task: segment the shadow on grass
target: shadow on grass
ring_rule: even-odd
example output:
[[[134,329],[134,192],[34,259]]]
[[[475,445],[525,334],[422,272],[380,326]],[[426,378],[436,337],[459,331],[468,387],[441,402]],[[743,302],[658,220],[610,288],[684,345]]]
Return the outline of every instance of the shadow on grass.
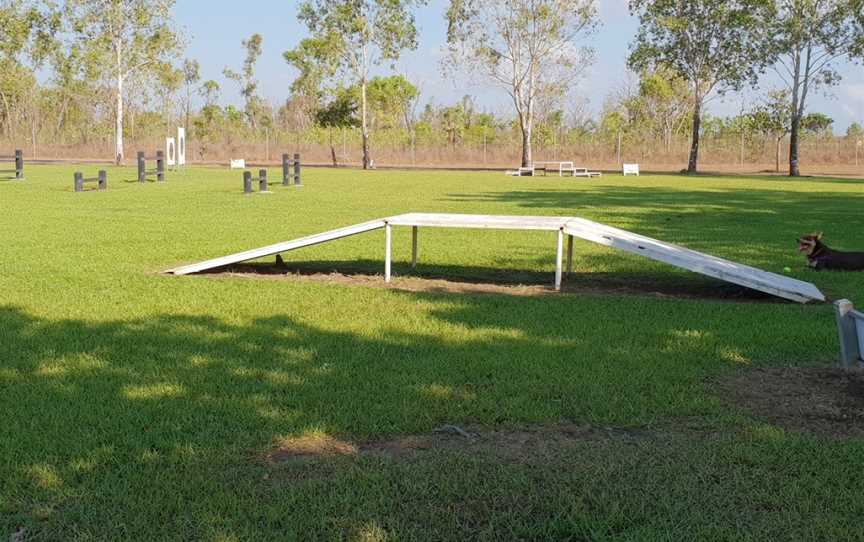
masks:
[[[614,254],[580,256],[580,269],[599,269],[595,271],[575,271],[564,276],[561,293],[567,294],[652,296],[749,302],[786,303],[791,302],[761,292],[701,275],[650,264],[643,269],[621,269],[617,271],[601,271],[610,268],[617,258]],[[550,271],[535,271],[508,268],[433,264],[419,264],[415,269],[405,263],[394,263],[392,269],[396,281],[395,288],[429,292],[446,291],[481,293],[483,286],[489,286],[486,293],[507,293],[507,288],[526,286],[534,288],[538,293],[554,291],[554,257],[543,257],[540,262],[550,267]],[[257,262],[234,265],[201,273],[201,276],[218,276],[238,274],[251,277],[278,278],[311,277],[320,281],[361,286],[388,287],[383,279],[381,262],[371,260],[319,261],[287,262],[283,264]],[[501,265],[514,265],[512,261],[500,260]],[[446,281],[448,288],[442,288],[442,281]]]
[[[144,319],[99,322],[36,317],[14,307],[0,308],[0,411],[0,491],[4,496],[0,524],[10,529],[21,524],[52,539],[79,532],[103,539],[150,533],[188,539],[205,537],[239,509],[251,519],[273,498],[280,502],[273,532],[307,523],[333,527],[327,518],[341,507],[322,501],[324,517],[296,517],[291,502],[303,494],[290,491],[281,497],[261,492],[262,466],[254,459],[280,435],[300,434],[311,429],[352,437],[378,434],[427,431],[444,422],[508,423],[570,419],[585,423],[636,425],[666,417],[719,413],[720,406],[702,391],[704,378],[759,359],[811,360],[833,336],[831,326],[816,327],[820,313],[798,307],[758,306],[744,316],[736,309],[686,302],[616,303],[558,298],[521,298],[394,293],[392,299],[415,309],[399,317],[370,305],[367,312],[316,324],[285,314],[263,316],[242,324],[205,316],[159,315]],[[785,326],[763,326],[782,316],[791,317]],[[340,500],[356,501],[345,486]],[[352,325],[372,317],[375,326]],[[795,340],[804,333],[810,337],[806,345]]]

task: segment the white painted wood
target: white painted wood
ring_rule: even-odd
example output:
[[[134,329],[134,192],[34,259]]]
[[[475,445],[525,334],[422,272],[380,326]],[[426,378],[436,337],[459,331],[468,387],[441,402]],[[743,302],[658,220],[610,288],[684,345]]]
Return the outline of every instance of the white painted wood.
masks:
[[[563,249],[564,231],[563,233],[563,228],[558,230],[557,237],[556,260],[555,285],[556,291],[560,291],[562,282],[562,271]]]
[[[293,250],[385,227],[385,280],[390,281],[392,257],[392,226],[411,226],[416,231],[412,242],[412,265],[416,263],[417,246],[416,230],[420,227],[468,228],[511,230],[557,231],[559,235],[558,252],[556,256],[556,287],[560,286],[563,234],[571,236],[568,242],[568,272],[572,272],[572,242],[575,237],[633,253],[698,273],[798,302],[824,301],[825,297],[815,285],[734,262],[580,218],[565,217],[448,214],[443,213],[410,213],[338,229],[290,241],[177,268],[168,272],[180,275],[194,273]]]
[[[392,226],[389,222],[385,224],[385,282],[391,282],[392,238]]]
[[[623,164],[623,175],[625,176],[630,175],[634,175],[639,176],[640,174],[639,164]]]
[[[411,267],[416,269],[418,258],[418,227],[413,225],[412,230],[412,256]]]
[[[394,226],[411,226],[457,228],[499,229],[512,230],[532,230],[555,231],[560,230],[570,218],[564,217],[494,215],[447,214],[435,213],[410,213],[392,217],[386,220]]]
[[[245,169],[246,167],[245,159],[231,159],[230,162],[230,169]]]
[[[811,301],[825,301],[824,295],[812,284],[695,251],[686,248],[583,219],[574,217],[567,224],[564,231],[580,238],[673,265],[678,267],[791,300],[804,303]]]
[[[384,220],[375,220],[293,240],[264,247],[217,258],[198,263],[180,267],[167,271],[176,275],[185,275],[222,267],[233,264],[252,260],[330,241],[382,228],[386,225]]]

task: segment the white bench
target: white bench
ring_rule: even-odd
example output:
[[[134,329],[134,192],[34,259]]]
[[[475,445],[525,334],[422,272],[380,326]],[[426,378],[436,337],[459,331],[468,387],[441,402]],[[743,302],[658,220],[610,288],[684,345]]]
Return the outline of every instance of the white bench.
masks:
[[[245,169],[246,167],[245,159],[230,159],[230,169]]]
[[[623,164],[623,175],[625,176],[629,175],[633,175],[640,176],[639,164]]]
[[[855,310],[853,304],[848,299],[842,299],[834,303],[841,350],[841,363],[845,368],[856,364],[864,369],[864,313]]]
[[[512,176],[535,176],[535,169],[532,165],[527,167],[521,167],[516,170],[509,170],[505,172],[505,175]]]

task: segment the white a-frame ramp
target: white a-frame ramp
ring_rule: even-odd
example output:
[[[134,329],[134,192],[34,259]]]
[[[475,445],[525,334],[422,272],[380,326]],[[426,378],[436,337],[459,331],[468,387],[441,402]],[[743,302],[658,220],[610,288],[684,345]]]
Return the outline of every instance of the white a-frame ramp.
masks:
[[[813,284],[769,272],[619,229],[576,217],[559,217],[410,213],[367,222],[293,240],[176,268],[168,271],[178,276],[206,271],[282,253],[379,229],[385,229],[385,280],[390,282],[392,234],[392,226],[412,226],[412,266],[417,263],[418,229],[422,227],[527,230],[557,232],[557,249],[555,283],[556,289],[560,289],[563,271],[565,235],[567,239],[567,271],[572,271],[573,243],[574,237],[622,250],[691,271],[800,303],[826,300],[821,291]]]

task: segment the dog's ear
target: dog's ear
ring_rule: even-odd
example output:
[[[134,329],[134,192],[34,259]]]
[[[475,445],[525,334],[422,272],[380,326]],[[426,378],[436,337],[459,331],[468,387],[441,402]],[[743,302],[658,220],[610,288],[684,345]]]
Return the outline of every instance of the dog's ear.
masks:
[[[816,234],[816,239],[817,241],[821,241],[823,237],[823,231],[822,233],[821,231]]]

